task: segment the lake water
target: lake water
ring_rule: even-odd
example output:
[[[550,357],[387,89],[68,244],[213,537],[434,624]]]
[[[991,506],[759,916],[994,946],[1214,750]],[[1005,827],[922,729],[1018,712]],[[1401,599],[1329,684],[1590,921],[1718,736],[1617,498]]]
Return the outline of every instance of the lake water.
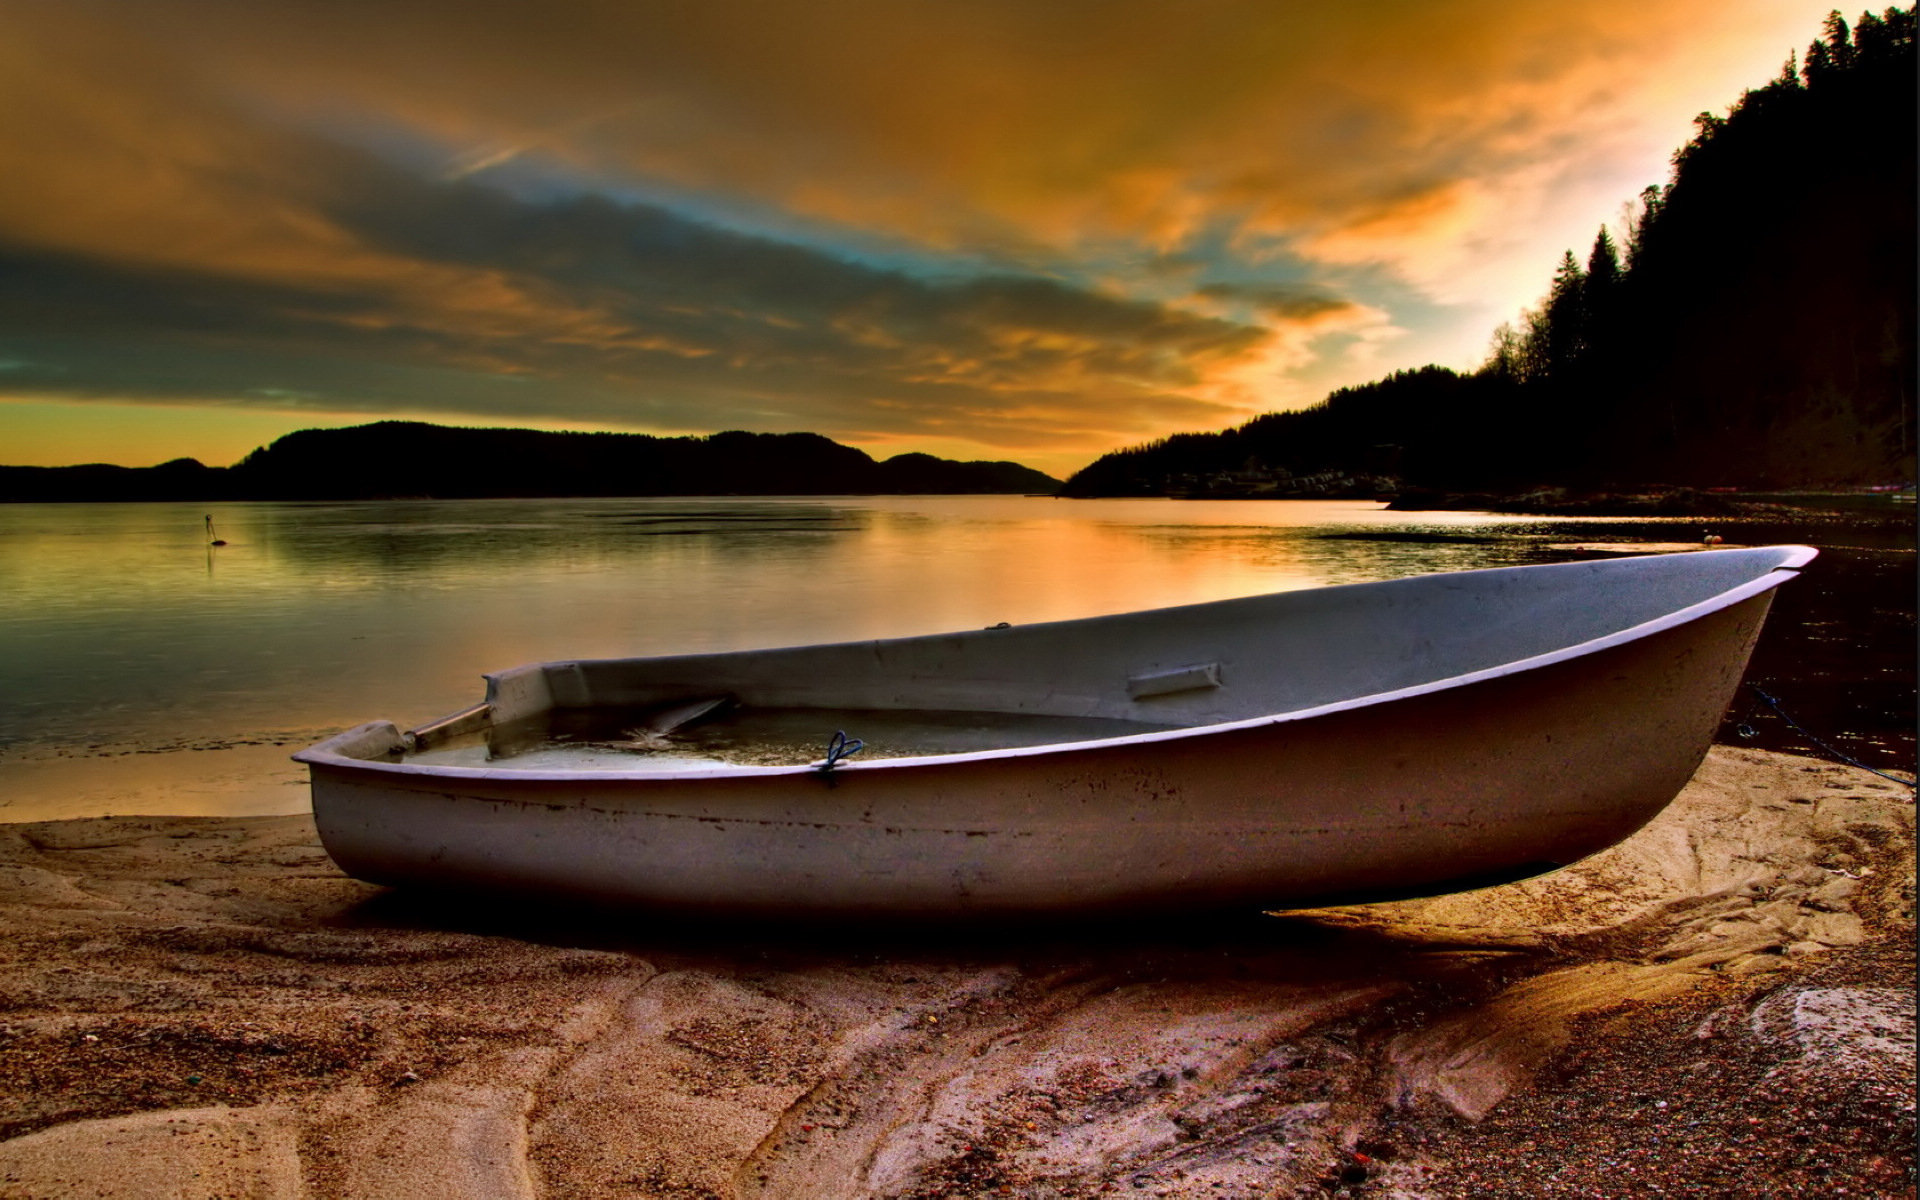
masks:
[[[412,725],[479,700],[482,672],[539,660],[672,653],[893,636],[1053,619],[1428,572],[1582,557],[1592,540],[1699,542],[1700,521],[1562,521],[1460,513],[1398,514],[1369,503],[1294,501],[1061,501],[1020,496],[439,501],[339,503],[0,505],[0,822],[110,814],[299,812],[305,808],[304,769],[285,761],[289,751],[370,718]],[[1911,654],[1895,659],[1902,604],[1911,644],[1910,585],[1874,658],[1903,663],[1886,683],[1911,701]],[[1911,540],[1859,548],[1878,569],[1912,574]],[[1840,623],[1830,642],[1862,635],[1851,590],[1818,619]],[[1910,758],[1912,739],[1849,728],[1863,747]],[[202,521],[209,513],[225,546],[208,546]]]

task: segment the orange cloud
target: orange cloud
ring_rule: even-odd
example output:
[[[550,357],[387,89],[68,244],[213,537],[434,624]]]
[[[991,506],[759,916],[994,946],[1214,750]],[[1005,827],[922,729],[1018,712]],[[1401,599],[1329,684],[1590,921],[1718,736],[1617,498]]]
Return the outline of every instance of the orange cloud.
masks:
[[[534,8],[422,2],[370,10],[355,5],[180,3],[149,11],[75,0],[68,11],[97,14],[96,40],[119,43],[116,72],[133,56],[150,77],[169,68],[235,90],[286,116],[389,120],[458,147],[446,168],[467,174],[526,155],[743,196],[780,209],[952,246],[990,235],[1054,246],[1099,233],[1165,246],[1226,215],[1282,228],[1363,226],[1385,200],[1533,158],[1619,120],[1618,93],[1675,70],[1756,22],[1752,4],[1715,0],[1631,10],[1596,0],[1549,5],[1503,0],[1444,6],[1407,2],[1343,9],[1218,0],[1172,8],[1136,0],[1086,9],[1003,0],[956,7],[878,3],[718,3],[672,9],[575,3]]]

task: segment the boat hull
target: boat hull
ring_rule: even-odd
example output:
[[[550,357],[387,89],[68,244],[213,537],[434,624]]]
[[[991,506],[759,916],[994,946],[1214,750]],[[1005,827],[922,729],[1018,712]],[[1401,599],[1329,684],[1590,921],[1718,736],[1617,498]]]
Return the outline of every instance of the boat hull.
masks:
[[[391,724],[364,725],[309,754],[316,824],[328,852],[349,875],[384,884],[530,893],[593,902],[751,913],[925,915],[1298,906],[1336,899],[1387,898],[1462,889],[1551,870],[1617,843],[1662,810],[1697,768],[1744,669],[1772,597],[1767,589],[1677,624],[1544,664],[1402,695],[1193,731],[1192,737],[1118,739],[1008,754],[689,777],[529,777],[505,770],[442,775],[369,761],[400,737]]]

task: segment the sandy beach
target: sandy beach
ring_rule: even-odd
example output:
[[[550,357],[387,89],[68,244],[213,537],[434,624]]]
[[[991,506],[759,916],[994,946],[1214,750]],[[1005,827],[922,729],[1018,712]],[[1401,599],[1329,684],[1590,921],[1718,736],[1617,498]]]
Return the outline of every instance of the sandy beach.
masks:
[[[351,881],[332,867],[306,817],[93,819],[0,825],[0,1197],[656,1196],[661,1197],[1744,1195],[1902,1195],[1914,1189],[1914,793],[1876,775],[1811,759],[1718,746],[1678,802],[1621,847],[1544,879],[1435,900],[1277,915],[965,930],[849,929],[440,903]]]

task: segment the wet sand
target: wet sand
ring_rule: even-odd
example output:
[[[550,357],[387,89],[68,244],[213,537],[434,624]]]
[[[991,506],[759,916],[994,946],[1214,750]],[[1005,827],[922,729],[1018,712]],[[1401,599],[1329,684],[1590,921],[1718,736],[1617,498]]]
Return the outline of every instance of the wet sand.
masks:
[[[936,931],[733,923],[437,903],[352,882],[332,868],[305,817],[102,819],[0,826],[0,1196],[556,1196],[767,1197],[1802,1194],[1911,1195],[1914,1169],[1913,792],[1871,774],[1811,759],[1718,746],[1680,800],[1624,845],[1545,879],[1430,901],[1263,916]]]

